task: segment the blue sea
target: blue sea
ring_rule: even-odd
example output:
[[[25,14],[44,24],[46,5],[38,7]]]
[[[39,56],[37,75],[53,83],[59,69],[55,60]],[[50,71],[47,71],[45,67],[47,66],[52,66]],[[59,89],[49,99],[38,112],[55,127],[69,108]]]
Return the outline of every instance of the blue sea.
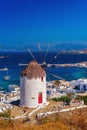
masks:
[[[32,56],[27,52],[0,52],[0,56],[9,56],[6,58],[0,58],[0,69],[6,67],[8,68],[8,73],[11,77],[10,80],[7,81],[3,79],[5,75],[6,76],[7,75],[7,71],[0,71],[0,88],[4,90],[7,90],[8,85],[13,84],[21,85],[20,84],[20,75],[21,71],[27,66],[19,66],[19,63],[28,63],[33,60]],[[75,79],[82,78],[87,78],[87,68],[70,67],[60,67],[56,68],[52,67],[46,67],[47,79],[47,81],[58,79],[59,78],[57,78],[52,75],[55,75],[65,79],[66,80],[70,81]],[[87,54],[61,54],[57,56],[59,57],[55,58],[53,57],[55,57],[57,53],[55,52],[49,52],[46,56],[44,52],[42,54],[38,52],[33,52],[33,54],[35,57],[38,63],[42,63],[45,59],[46,63],[53,63],[51,64],[55,63],[58,64],[71,63],[75,63],[85,61],[87,61]]]

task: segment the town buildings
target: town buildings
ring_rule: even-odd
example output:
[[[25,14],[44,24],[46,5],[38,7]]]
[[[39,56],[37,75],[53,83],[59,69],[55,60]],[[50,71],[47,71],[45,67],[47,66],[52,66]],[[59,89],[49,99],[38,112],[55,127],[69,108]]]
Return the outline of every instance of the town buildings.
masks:
[[[81,78],[83,79],[74,80],[70,82],[70,86],[75,89],[79,91],[80,92],[85,91],[83,92],[87,91],[87,79]]]

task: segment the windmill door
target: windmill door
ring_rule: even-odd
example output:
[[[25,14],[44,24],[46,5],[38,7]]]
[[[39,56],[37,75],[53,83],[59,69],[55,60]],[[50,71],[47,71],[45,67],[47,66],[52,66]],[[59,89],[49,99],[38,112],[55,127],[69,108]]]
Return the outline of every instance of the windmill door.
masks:
[[[38,96],[38,102],[39,104],[42,103],[42,93],[39,93]]]

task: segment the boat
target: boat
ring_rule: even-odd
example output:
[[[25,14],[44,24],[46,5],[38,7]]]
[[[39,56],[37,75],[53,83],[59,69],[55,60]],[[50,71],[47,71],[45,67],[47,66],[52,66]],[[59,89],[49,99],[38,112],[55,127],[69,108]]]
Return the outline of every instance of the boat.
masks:
[[[0,59],[7,58],[10,56],[0,56]]]
[[[7,68],[6,66],[5,68],[1,68],[0,71],[5,71],[9,69]]]
[[[9,75],[8,76],[8,71],[6,76],[4,76],[4,80],[8,80],[12,77]]]
[[[20,63],[17,65],[22,66],[27,66],[29,64]]]
[[[9,80],[11,77],[12,76],[4,76],[4,80]]]

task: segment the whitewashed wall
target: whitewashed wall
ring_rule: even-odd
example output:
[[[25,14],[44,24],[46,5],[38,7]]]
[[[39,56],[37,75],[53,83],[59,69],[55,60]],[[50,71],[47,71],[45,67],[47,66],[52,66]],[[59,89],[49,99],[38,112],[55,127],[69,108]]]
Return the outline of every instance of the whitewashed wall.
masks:
[[[20,91],[20,102],[21,106],[26,106],[27,107],[34,108],[38,106],[39,105],[38,102],[38,93],[41,92],[42,92],[42,103],[46,103],[46,77],[43,78],[43,82],[42,83],[41,78],[34,79],[34,78],[30,80],[31,79],[27,79],[27,77],[20,77],[20,88],[21,86]]]

